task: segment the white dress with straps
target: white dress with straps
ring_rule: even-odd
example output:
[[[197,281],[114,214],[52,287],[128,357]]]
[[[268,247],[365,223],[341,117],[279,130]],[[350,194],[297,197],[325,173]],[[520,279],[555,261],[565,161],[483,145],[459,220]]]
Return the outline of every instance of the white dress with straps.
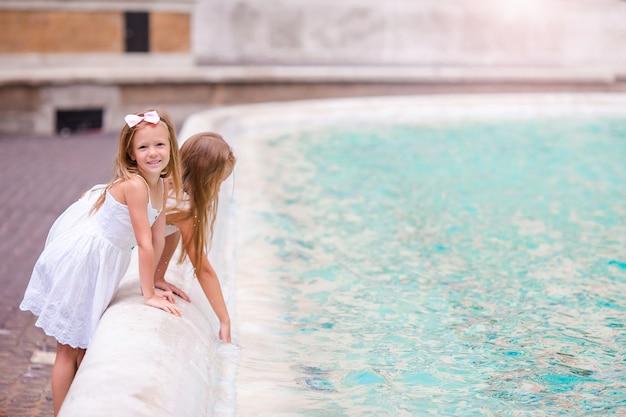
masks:
[[[46,245],[35,265],[20,308],[34,313],[38,318],[35,324],[59,342],[77,348],[87,348],[101,316],[115,294],[120,282],[127,270],[136,241],[127,206],[116,201],[107,190],[103,205],[92,216],[84,216],[88,212],[85,200],[76,201],[59,217],[50,231]],[[160,212],[152,207],[149,197],[147,209],[150,225],[154,224]]]

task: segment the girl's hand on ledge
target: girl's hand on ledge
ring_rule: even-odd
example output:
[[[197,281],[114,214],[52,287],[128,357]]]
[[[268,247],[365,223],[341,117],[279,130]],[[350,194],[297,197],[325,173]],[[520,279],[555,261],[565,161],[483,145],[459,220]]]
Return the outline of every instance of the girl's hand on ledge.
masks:
[[[167,301],[173,304],[175,303],[175,300],[173,292],[169,290],[163,290],[159,288],[155,287],[155,295],[160,296]]]
[[[182,316],[182,311],[173,304],[168,301],[161,296],[156,294],[145,301],[145,304],[150,306],[155,307],[177,316]]]
[[[191,303],[191,300],[187,294],[182,290],[176,286],[164,280],[155,281],[155,288],[165,291],[169,291],[175,295],[177,295],[184,300]],[[173,302],[175,301],[170,301]]]

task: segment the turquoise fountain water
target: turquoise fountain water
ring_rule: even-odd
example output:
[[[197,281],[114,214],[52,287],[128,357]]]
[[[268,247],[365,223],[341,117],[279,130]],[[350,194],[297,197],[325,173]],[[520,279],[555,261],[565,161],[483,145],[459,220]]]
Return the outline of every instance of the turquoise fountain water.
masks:
[[[267,337],[283,347],[272,361],[257,361],[259,379],[265,369],[287,365],[292,373],[275,385],[286,394],[281,415],[318,416],[605,416],[626,414],[626,296],[626,120],[583,119],[461,123],[429,126],[389,126],[317,130],[271,138],[265,147],[259,193],[267,203],[243,208],[265,225],[258,237],[271,252],[273,260],[256,272],[269,279],[279,332]]]

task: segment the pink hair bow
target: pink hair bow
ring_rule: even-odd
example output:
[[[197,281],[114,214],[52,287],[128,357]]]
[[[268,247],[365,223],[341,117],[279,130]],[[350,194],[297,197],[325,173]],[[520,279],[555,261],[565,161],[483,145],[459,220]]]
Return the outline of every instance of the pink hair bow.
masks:
[[[133,114],[129,114],[125,116],[125,120],[127,124],[130,128],[134,127],[142,121],[145,121],[154,124],[158,123],[160,121],[160,117],[156,111],[150,111],[143,114],[145,115],[140,116]]]

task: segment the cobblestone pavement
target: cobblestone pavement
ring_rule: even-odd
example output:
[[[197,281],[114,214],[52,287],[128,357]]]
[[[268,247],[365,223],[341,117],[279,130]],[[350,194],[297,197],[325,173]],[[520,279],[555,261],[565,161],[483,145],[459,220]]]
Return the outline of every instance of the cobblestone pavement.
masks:
[[[50,383],[51,365],[57,342],[34,326],[35,316],[28,312],[22,312],[18,307],[30,277],[33,266],[42,249],[49,228],[57,216],[86,189],[97,183],[108,182],[113,172],[113,160],[118,138],[117,134],[90,134],[84,133],[68,137],[16,135],[0,135],[0,298],[0,417],[51,417],[53,413]]]

